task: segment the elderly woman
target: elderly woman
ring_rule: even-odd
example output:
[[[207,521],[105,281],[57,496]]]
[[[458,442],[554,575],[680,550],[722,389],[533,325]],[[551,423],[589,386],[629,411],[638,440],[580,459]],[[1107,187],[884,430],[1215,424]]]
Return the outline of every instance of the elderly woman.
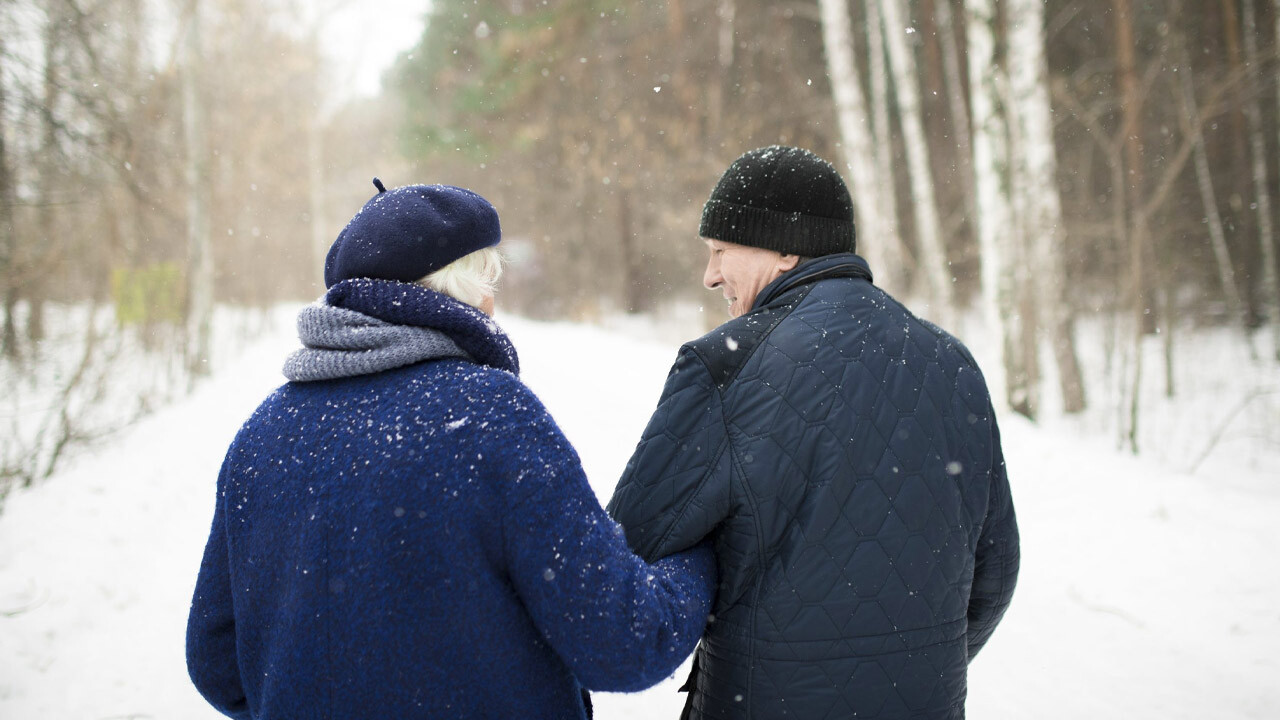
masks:
[[[375,179],[379,191],[340,233],[326,260],[324,299],[302,311],[298,324],[304,347],[286,361],[287,383],[267,398],[236,435],[220,471],[212,529],[195,589],[187,633],[188,672],[211,705],[235,718],[580,718],[590,715],[588,690],[641,690],[667,677],[692,650],[705,626],[714,588],[714,560],[706,547],[647,564],[630,552],[619,527],[605,514],[587,483],[579,459],[537,397],[519,380],[515,348],[489,316],[500,266],[498,213],[473,192],[449,186],[410,186],[388,191]]]

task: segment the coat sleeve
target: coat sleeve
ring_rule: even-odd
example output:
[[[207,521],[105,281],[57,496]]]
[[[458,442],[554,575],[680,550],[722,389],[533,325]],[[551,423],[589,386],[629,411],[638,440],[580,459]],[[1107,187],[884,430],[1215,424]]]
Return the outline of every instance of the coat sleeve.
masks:
[[[730,513],[732,505],[732,458],[721,396],[707,368],[695,351],[685,346],[670,371],[661,398],[611,498],[607,511],[625,528],[630,546],[647,559],[662,557],[701,542]]]
[[[241,682],[236,651],[236,633],[230,584],[228,552],[223,498],[226,468],[225,462],[218,480],[218,493],[213,522],[197,580],[189,615],[186,638],[186,655],[189,675],[201,695],[218,711],[237,720],[249,720],[250,714],[244,689]]]
[[[988,640],[1001,620],[1011,601],[1020,567],[1020,539],[998,429],[994,424],[993,410],[993,462],[988,510],[976,551],[974,579],[967,613],[968,627],[967,635],[969,660],[972,661]]]
[[[530,394],[524,416],[501,430],[505,443],[515,443],[508,470],[512,485],[503,526],[504,555],[511,580],[537,628],[582,684],[593,691],[636,691],[652,686],[672,674],[694,648],[704,630],[714,597],[715,567],[711,549],[704,545],[648,565],[629,550],[621,528],[607,516],[588,483],[577,455],[541,405]]]

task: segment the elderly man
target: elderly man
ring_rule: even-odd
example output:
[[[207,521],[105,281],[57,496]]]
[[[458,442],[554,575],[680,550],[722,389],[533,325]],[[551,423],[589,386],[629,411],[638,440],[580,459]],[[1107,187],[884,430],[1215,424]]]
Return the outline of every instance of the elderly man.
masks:
[[[978,366],[960,341],[914,314],[873,284],[871,271],[855,250],[852,200],[836,169],[807,150],[771,146],[746,153],[727,169],[704,208],[700,232],[710,254],[703,283],[723,293],[733,319],[681,349],[654,414],[608,506],[637,553],[651,560],[692,546],[707,536],[714,541],[721,579],[712,621],[696,654],[684,716],[750,718],[963,718],[968,664],[988,640],[1010,602],[1019,566],[1019,539],[992,402]]]

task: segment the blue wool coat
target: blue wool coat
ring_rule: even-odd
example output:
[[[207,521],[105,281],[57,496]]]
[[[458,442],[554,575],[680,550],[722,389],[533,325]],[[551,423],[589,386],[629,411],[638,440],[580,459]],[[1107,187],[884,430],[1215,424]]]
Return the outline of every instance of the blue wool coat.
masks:
[[[666,678],[692,650],[705,625],[713,593],[714,560],[706,547],[647,565],[628,550],[621,528],[603,512],[583,474],[579,459],[539,400],[515,376],[515,355],[496,326],[474,310],[413,285],[349,280],[331,289],[326,302],[391,321],[443,328],[473,355],[489,364],[445,358],[342,380],[285,384],[262,403],[233,441],[219,475],[214,519],[192,602],[187,639],[188,667],[195,685],[215,708],[234,718],[584,718],[583,689],[636,691]]]
[[[1019,567],[1019,537],[994,413],[984,380],[968,351],[953,337],[915,316],[876,286],[863,259],[847,254],[812,259],[763,288],[750,312],[682,348],[652,419],[608,507],[642,556],[658,557],[713,538],[722,578],[713,620],[697,653],[689,705],[690,717],[956,720],[964,715],[967,665],[991,635],[1010,601]]]

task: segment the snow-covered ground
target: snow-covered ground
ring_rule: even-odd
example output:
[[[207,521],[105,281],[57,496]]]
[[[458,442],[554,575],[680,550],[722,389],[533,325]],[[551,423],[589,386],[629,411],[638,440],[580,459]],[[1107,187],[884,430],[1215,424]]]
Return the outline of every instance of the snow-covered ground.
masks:
[[[1280,716],[1280,574],[1276,570],[1280,547],[1280,448],[1264,433],[1231,430],[1229,412],[1255,388],[1280,387],[1275,365],[1197,367],[1193,356],[1186,374],[1195,379],[1182,405],[1153,398],[1147,416],[1161,435],[1187,447],[1135,457],[1118,452],[1113,433],[1087,430],[1088,420],[1033,425],[1010,415],[1001,421],[1023,538],[1023,570],[1014,603],[999,631],[970,670],[970,718],[1272,718]],[[215,717],[186,679],[183,651],[186,612],[213,506],[215,476],[224,451],[240,423],[280,378],[278,367],[295,342],[287,311],[269,335],[218,365],[214,376],[187,399],[157,412],[101,447],[81,453],[43,485],[11,495],[0,521],[0,718],[11,720],[138,718],[177,720]],[[676,346],[668,341],[577,325],[540,323],[500,317],[520,350],[525,376],[578,447],[601,500],[607,500],[658,396]],[[639,695],[596,694],[597,718],[675,718],[683,702],[677,677]],[[1280,424],[1271,406],[1260,402],[1263,428]],[[1215,429],[1226,428],[1218,447],[1204,455]]]

